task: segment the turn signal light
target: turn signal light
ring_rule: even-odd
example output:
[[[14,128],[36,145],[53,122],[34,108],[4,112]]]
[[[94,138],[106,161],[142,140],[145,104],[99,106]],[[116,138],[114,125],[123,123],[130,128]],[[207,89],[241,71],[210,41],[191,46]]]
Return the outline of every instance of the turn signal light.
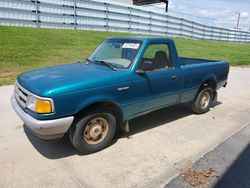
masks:
[[[46,100],[44,100],[38,99],[36,105],[35,112],[38,113],[51,113],[52,111],[52,106],[50,101]]]

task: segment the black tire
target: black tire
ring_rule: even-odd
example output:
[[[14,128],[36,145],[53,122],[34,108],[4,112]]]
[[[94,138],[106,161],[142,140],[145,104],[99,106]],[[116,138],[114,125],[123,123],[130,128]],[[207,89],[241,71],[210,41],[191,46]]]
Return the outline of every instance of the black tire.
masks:
[[[79,119],[71,128],[69,132],[69,134],[70,140],[73,146],[79,151],[84,154],[88,154],[96,152],[101,150],[109,146],[114,136],[116,129],[116,119],[112,113],[108,112],[102,112],[95,110],[92,111],[92,112],[82,116]],[[90,139],[88,139],[85,133],[90,132],[88,129],[93,130],[91,133],[95,133],[94,128],[99,127],[97,126],[101,126],[102,123],[95,123],[94,125],[90,126],[92,121],[97,121],[98,117],[100,122],[104,121],[106,121],[108,126],[107,131],[104,138],[101,140],[94,141]],[[91,134],[86,134],[90,137],[91,137]],[[92,129],[90,128],[94,126],[95,127]]]
[[[197,114],[203,114],[209,111],[209,109],[213,100],[213,92],[212,88],[208,87],[207,87],[200,89],[200,90],[193,101],[192,102],[191,107],[192,111],[196,113]],[[204,101],[201,101],[204,99],[204,95],[206,95],[206,97],[210,97],[209,98],[205,104]]]

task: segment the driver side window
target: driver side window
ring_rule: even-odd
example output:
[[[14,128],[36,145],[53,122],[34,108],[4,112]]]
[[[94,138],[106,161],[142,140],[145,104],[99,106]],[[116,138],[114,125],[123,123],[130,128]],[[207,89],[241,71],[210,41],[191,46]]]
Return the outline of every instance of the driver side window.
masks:
[[[141,62],[141,63],[144,61],[148,61],[152,62],[153,68],[153,70],[162,69],[172,68],[172,64],[171,59],[169,55],[169,48],[167,44],[150,44],[147,48],[143,55]]]

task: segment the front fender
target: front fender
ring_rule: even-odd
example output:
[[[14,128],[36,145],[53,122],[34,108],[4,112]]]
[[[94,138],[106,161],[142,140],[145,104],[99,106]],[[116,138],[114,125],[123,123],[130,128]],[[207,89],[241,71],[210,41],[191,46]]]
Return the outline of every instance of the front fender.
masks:
[[[106,95],[95,95],[90,97],[85,100],[85,99],[79,103],[79,104],[76,109],[75,114],[82,110],[83,109],[93,104],[104,102],[109,102],[114,104],[119,108],[122,110],[121,106],[115,101],[114,97]]]

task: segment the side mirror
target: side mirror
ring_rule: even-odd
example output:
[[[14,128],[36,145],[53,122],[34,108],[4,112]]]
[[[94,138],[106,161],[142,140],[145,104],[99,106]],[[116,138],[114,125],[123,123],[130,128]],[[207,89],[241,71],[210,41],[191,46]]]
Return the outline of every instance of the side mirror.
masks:
[[[153,69],[153,63],[150,61],[143,61],[140,67],[141,68],[136,71],[138,74],[143,74],[147,71],[152,71]]]

